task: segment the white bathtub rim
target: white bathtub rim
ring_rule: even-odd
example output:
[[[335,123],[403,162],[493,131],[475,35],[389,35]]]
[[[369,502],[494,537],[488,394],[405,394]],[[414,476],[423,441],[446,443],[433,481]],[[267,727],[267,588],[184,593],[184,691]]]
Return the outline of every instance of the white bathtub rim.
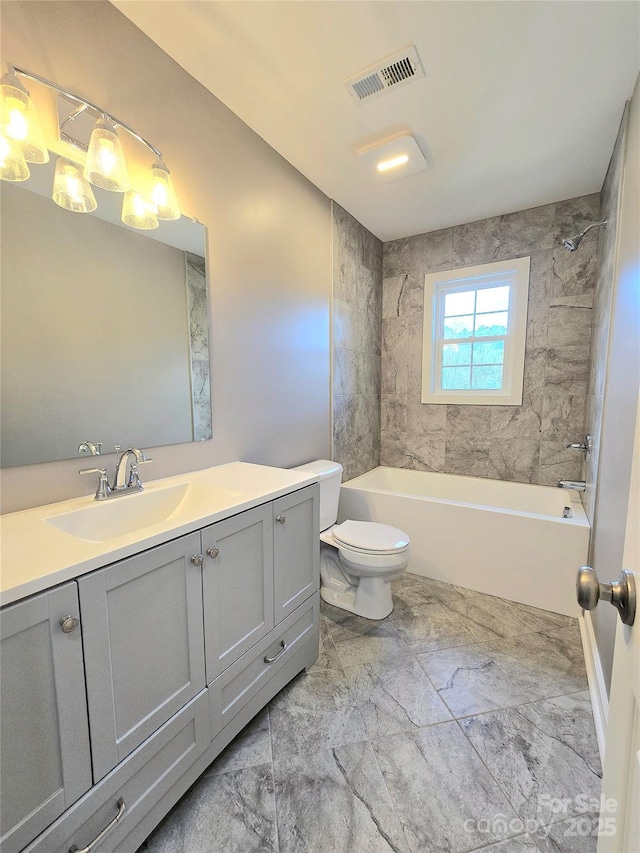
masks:
[[[377,487],[355,485],[378,468],[377,468],[341,484],[341,488],[346,488],[356,491],[366,491],[371,493],[386,494],[411,499],[454,506],[464,506],[494,513],[503,514],[556,523],[566,526],[573,526],[590,528],[589,522],[581,502],[570,500],[569,504],[574,514],[571,518],[567,518],[500,507],[484,504],[441,498],[401,491],[389,488],[385,489]],[[490,480],[490,478],[473,478],[465,475],[445,474],[438,472],[430,472],[410,471],[417,474],[424,473],[475,480],[481,479],[504,483],[511,481]],[[554,487],[540,486],[536,484],[516,483],[525,486],[530,485],[545,489]],[[412,470],[410,469],[395,469],[390,466],[377,466],[386,470]]]

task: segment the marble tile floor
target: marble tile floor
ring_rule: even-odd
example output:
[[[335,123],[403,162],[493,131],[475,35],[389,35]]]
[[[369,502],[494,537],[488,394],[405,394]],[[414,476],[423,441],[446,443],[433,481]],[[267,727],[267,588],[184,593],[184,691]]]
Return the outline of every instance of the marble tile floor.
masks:
[[[394,582],[394,612],[385,621],[373,622],[322,604],[320,658],[311,670],[296,677],[223,752],[147,840],[138,853],[363,853],[389,851],[400,853],[595,853],[601,770],[577,622],[572,619],[408,574]]]

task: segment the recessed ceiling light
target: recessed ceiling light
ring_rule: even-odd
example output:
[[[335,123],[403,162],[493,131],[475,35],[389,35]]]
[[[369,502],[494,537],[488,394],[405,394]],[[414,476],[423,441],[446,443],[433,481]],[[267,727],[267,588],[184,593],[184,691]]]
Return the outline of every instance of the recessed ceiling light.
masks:
[[[377,168],[379,172],[383,172],[397,167],[403,165],[408,162],[409,158],[408,154],[403,154],[391,159],[382,161],[377,164]]]
[[[366,170],[376,179],[384,182],[401,178],[427,169],[428,164],[415,138],[409,133],[404,133],[368,146],[360,150],[357,155],[359,161]]]

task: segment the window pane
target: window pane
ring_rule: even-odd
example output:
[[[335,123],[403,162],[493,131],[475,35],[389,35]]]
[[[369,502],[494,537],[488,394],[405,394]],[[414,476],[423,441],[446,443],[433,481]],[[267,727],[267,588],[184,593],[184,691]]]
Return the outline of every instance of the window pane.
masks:
[[[508,285],[499,287],[480,289],[477,294],[477,304],[476,313],[487,312],[506,311],[509,307],[509,300],[510,288]]]
[[[473,344],[473,364],[503,364],[504,360],[504,341],[490,341],[492,342],[478,343]]]
[[[469,365],[471,362],[471,344],[443,344],[442,365]]]
[[[454,316],[466,314],[472,314],[474,311],[475,289],[470,291],[458,292],[449,293],[445,294],[445,316]]]
[[[442,372],[442,390],[470,390],[470,380],[471,368],[467,366],[465,367],[443,367]]]
[[[478,315],[475,317],[475,336],[479,337],[499,335],[506,335],[508,324],[508,313],[506,312]],[[462,337],[461,334],[456,337]]]
[[[471,387],[475,390],[500,390],[502,387],[502,379],[503,369],[501,365],[499,366],[488,366],[474,367]]]
[[[473,331],[474,319],[473,315],[468,315],[459,317],[449,317],[444,320],[444,328],[443,339],[465,338],[473,336]]]

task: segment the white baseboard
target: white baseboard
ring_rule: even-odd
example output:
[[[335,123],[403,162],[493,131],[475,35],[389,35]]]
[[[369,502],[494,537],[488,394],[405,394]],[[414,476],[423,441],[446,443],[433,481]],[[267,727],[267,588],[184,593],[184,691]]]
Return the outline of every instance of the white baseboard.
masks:
[[[609,700],[597,646],[590,612],[585,610],[579,619],[579,623],[584,654],[590,695],[601,761],[604,762],[606,735],[609,707]]]

